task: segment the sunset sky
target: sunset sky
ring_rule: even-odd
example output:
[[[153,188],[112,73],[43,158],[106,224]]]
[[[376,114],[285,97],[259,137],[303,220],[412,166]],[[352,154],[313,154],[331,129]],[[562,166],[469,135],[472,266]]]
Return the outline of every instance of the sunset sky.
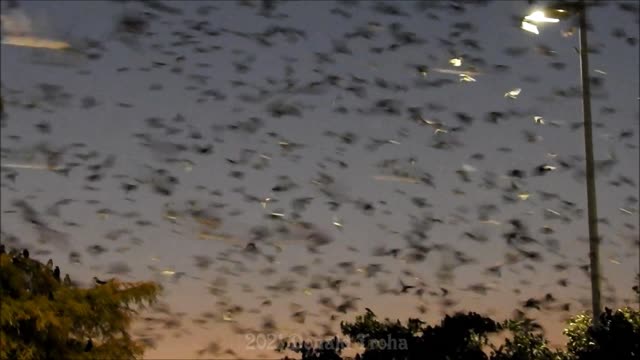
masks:
[[[572,20],[539,26],[539,36],[520,29],[518,19],[543,5],[517,1],[464,2],[464,11],[456,10],[453,2],[310,1],[276,2],[275,11],[261,12],[261,2],[161,1],[146,6],[134,1],[20,1],[15,8],[2,7],[1,88],[6,115],[2,125],[2,242],[32,250],[33,257],[45,262],[50,258],[74,279],[90,286],[92,277],[161,281],[165,287],[160,301],[167,304],[181,325],[171,330],[160,324],[138,324],[135,334],[159,338],[145,359],[195,358],[214,341],[221,350],[203,355],[208,358],[235,358],[226,348],[245,358],[278,358],[269,346],[253,350],[251,339],[265,333],[264,318],[273,317],[277,335],[319,340],[324,324],[334,331],[368,307],[380,317],[401,318],[420,316],[434,322],[443,314],[470,309],[504,320],[527,299],[553,293],[558,304],[571,303],[570,313],[552,309],[527,312],[547,326],[551,339],[560,344],[565,317],[590,308],[590,279],[580,267],[588,264],[582,121],[577,31],[570,31]],[[639,13],[636,1],[613,1],[589,11],[593,90],[594,139],[600,228],[604,305],[611,307],[636,304],[631,291],[639,265],[638,242]],[[541,261],[524,260],[504,239],[512,219],[521,219],[534,242],[521,248],[541,253]],[[67,176],[44,169],[47,159],[34,150],[39,143],[61,152],[61,167],[79,163]],[[65,50],[40,48],[12,43],[12,36],[58,41],[71,47]],[[26,222],[15,202],[24,199],[49,224],[45,230]],[[325,295],[338,305],[348,296],[356,298],[357,310],[344,314],[319,303]],[[408,241],[431,247],[424,261],[410,262]],[[117,25],[124,16],[144,18],[148,27],[139,32]],[[290,232],[252,241],[252,228],[287,228]],[[401,282],[425,289],[425,295],[397,294]],[[384,272],[368,278],[362,270],[370,264],[381,264]],[[326,286],[322,276],[344,280],[339,292]],[[441,287],[448,289],[455,305],[442,307]],[[419,41],[390,47],[409,31]],[[194,256],[212,258],[209,269],[198,269]],[[307,315],[304,325],[294,322],[290,314],[303,309]],[[289,105],[293,114],[269,112],[278,103]],[[380,248],[400,250],[397,257],[373,254]],[[152,190],[154,181],[173,190],[164,195]],[[331,242],[310,250],[310,244],[321,235]],[[208,311],[213,315],[204,325],[192,321]],[[276,31],[262,43],[257,35],[271,27]],[[541,164],[556,167],[543,175],[534,174]],[[469,289],[479,283],[488,288],[486,295]],[[69,253],[81,253],[81,263],[71,263]],[[393,292],[379,295],[379,283],[384,283]],[[510,175],[515,168],[527,174],[522,180]],[[312,290],[310,284],[320,277],[324,287]],[[122,184],[136,184],[137,189],[125,194]],[[321,183],[321,173],[333,177],[333,184]],[[484,270],[501,265],[501,277]],[[174,176],[180,183],[168,186],[166,176]],[[375,103],[388,98],[387,112]],[[63,198],[69,200],[52,211],[52,205]],[[86,177],[100,173],[101,179],[93,182]],[[569,279],[566,287],[558,286],[558,279]],[[87,167],[103,163],[99,172]],[[95,255],[96,244],[106,249]],[[257,253],[246,250],[251,241]],[[429,309],[419,315],[419,304]]]

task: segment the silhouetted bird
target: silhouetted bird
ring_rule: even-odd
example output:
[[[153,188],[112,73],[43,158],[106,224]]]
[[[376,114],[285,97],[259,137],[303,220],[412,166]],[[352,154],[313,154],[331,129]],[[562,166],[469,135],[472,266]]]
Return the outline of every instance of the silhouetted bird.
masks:
[[[46,265],[48,269],[53,269],[53,263],[52,259],[49,259]]]
[[[514,169],[510,171],[509,174],[511,177],[522,178],[524,177],[524,172],[522,170],[516,169]]]
[[[526,301],[523,306],[526,308],[531,308],[535,309],[540,310],[540,301],[536,299],[532,298],[531,298],[527,300]]]
[[[63,280],[63,284],[67,286],[71,286],[72,284],[71,280],[69,276],[69,274],[65,274],[65,276]]]
[[[257,250],[257,249],[256,245],[252,242],[251,242],[247,244],[245,248],[245,251],[250,252],[256,252]]]
[[[96,284],[101,285],[107,284],[107,282],[99,279],[98,278],[94,276],[93,278],[96,283]]]
[[[415,286],[404,284],[401,280],[400,282],[401,288],[401,293],[407,293],[408,291],[409,290],[415,288]]]
[[[26,249],[25,248],[22,252],[22,256],[26,259],[30,259],[29,258],[30,255],[28,250]]]

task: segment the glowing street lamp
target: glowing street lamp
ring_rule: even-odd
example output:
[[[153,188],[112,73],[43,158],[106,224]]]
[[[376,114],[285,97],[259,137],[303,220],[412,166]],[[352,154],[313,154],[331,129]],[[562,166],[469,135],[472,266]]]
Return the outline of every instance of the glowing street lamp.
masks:
[[[546,16],[544,11],[536,11],[525,17],[524,20],[530,21],[536,23],[556,23],[560,21],[559,19]]]
[[[537,10],[533,12],[529,15],[525,16],[522,21],[521,28],[524,30],[537,34],[539,34],[538,28],[535,24],[542,23],[556,23],[560,21],[560,18],[551,17],[547,17],[544,11]],[[564,14],[564,10],[557,11],[557,9],[554,13]]]
[[[534,12],[522,19],[522,29],[538,34],[537,24],[544,23],[555,23],[578,14],[580,44],[579,45],[581,76],[584,131],[587,189],[588,217],[589,245],[590,271],[592,298],[592,310],[594,324],[598,324],[601,311],[601,283],[600,272],[599,243],[596,193],[593,149],[592,128],[591,101],[589,70],[587,27],[587,11],[584,0],[574,3],[562,3]]]

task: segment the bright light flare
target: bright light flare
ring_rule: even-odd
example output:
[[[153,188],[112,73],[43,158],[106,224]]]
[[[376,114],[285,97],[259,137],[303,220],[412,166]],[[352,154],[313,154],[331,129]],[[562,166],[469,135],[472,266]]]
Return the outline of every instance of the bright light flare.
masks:
[[[459,74],[460,78],[459,81],[462,82],[476,82],[476,79],[472,77],[467,74]]]
[[[27,169],[38,170],[48,170],[53,171],[60,170],[63,168],[62,167],[55,165],[47,165],[31,164],[9,163],[1,163],[0,167],[5,168]]]
[[[521,25],[521,29],[535,34],[539,34],[539,31],[536,25],[526,21],[522,21]]]
[[[461,75],[459,74],[472,75],[479,75],[480,73],[476,71],[470,70],[462,70],[448,69],[434,68],[433,70],[440,73],[451,74],[456,74]]]
[[[416,184],[420,181],[414,178],[398,176],[386,175],[376,175],[372,178],[379,181],[390,181],[408,183]]]
[[[4,36],[1,43],[4,45],[6,45],[35,48],[43,48],[53,50],[67,50],[71,48],[71,45],[63,41],[54,40],[42,38],[33,37],[29,36]]]
[[[512,99],[516,99],[521,92],[523,90],[520,88],[516,88],[512,90],[511,90],[504,94],[504,97],[507,97]]]
[[[530,194],[528,193],[519,193],[518,196],[519,199],[522,200],[527,200],[530,196]]]
[[[466,172],[474,172],[478,170],[476,168],[472,166],[467,164],[463,164],[462,166],[462,170]]]
[[[543,11],[535,11],[529,15],[524,18],[524,20],[537,23],[556,23],[560,21],[559,19],[547,17]]]
[[[332,224],[338,228],[341,229],[343,228],[343,225],[339,218],[336,216],[334,216],[333,219]]]
[[[502,223],[496,220],[491,219],[489,220],[480,221],[480,223],[492,225],[499,225]]]
[[[230,312],[227,312],[223,313],[223,321],[229,322],[233,322],[234,321],[231,313]]]

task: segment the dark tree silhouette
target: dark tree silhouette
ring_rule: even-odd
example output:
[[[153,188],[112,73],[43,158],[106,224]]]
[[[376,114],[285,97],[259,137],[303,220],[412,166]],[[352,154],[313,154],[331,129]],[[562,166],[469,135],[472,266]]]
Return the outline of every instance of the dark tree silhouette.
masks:
[[[420,319],[409,319],[405,324],[387,319],[380,321],[370,309],[363,315],[357,316],[354,322],[341,322],[341,332],[354,343],[364,345],[364,353],[356,355],[356,359],[369,360],[412,360],[416,359],[455,360],[577,360],[613,359],[628,360],[637,359],[640,352],[640,312],[629,308],[613,311],[608,309],[601,315],[601,326],[594,327],[589,316],[583,314],[572,317],[565,332],[569,339],[566,350],[554,350],[550,348],[541,326],[533,320],[525,318],[511,319],[499,323],[487,317],[474,313],[458,313],[444,318],[438,325],[428,326]],[[287,344],[283,343],[282,349],[291,350],[301,355],[303,360],[310,359],[339,360],[344,343],[336,338],[329,341],[329,345],[322,344],[315,347],[308,343]],[[499,345],[489,342],[489,336],[493,334],[506,334],[507,338]]]
[[[301,342],[291,343],[286,341],[281,343],[278,349],[280,351],[290,350],[301,355],[301,360],[341,360],[340,352],[346,347],[346,343],[335,336],[334,338],[322,341],[320,344],[315,345],[308,342]]]
[[[492,345],[493,351],[491,356],[491,360],[560,360],[564,354],[560,351],[551,350],[548,346],[548,341],[545,337],[540,325],[529,319],[522,319],[520,320],[506,320],[501,325],[502,329],[511,333],[512,337],[506,339],[504,344],[497,347]]]
[[[438,326],[428,326],[423,332],[424,349],[423,354],[427,354],[434,359],[450,360],[475,359],[482,360],[488,358],[483,349],[488,343],[488,335],[499,331],[499,324],[487,317],[472,312],[467,314],[459,313],[453,316],[446,316]]]
[[[449,360],[462,359],[488,359],[482,348],[488,344],[488,334],[498,331],[498,324],[489,318],[473,313],[464,314],[460,313],[450,316],[446,316],[438,326],[424,326],[424,322],[418,319],[409,319],[406,325],[402,325],[400,321],[393,322],[387,319],[383,322],[378,321],[373,314],[369,312],[363,316],[358,316],[354,323],[342,323],[341,328],[343,333],[349,337],[352,341],[363,345],[366,349],[361,359],[366,360],[391,359],[423,359],[426,355],[430,359],[445,359]]]
[[[607,308],[601,315],[599,326],[594,326],[589,315],[578,315],[573,318],[565,332],[569,340],[567,346],[568,359],[574,360],[587,360],[606,359],[627,360],[638,359],[640,355],[640,311],[636,311],[629,308],[619,309],[615,311]]]

